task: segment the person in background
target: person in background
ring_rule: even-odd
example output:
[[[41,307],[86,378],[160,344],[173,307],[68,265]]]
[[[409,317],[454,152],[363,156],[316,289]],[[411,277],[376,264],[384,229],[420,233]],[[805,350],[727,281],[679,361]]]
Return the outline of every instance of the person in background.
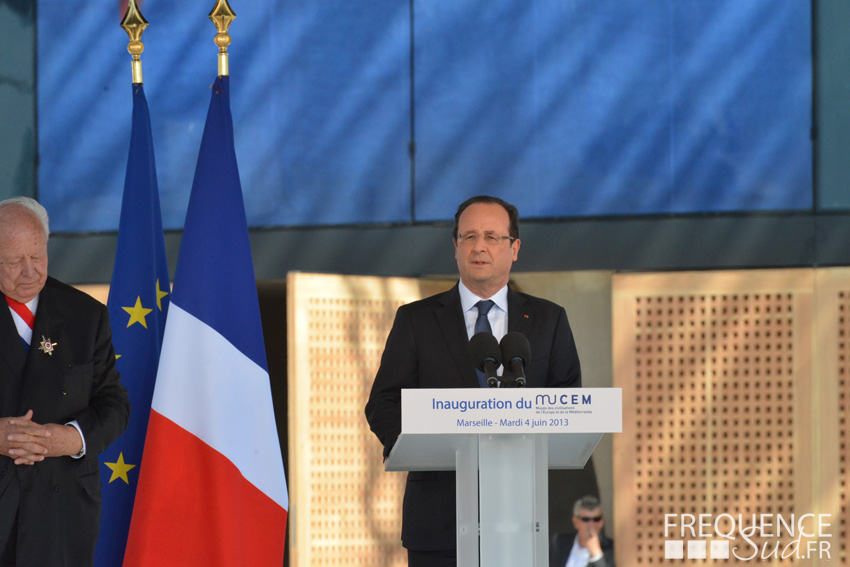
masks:
[[[0,305],[0,567],[84,567],[92,565],[99,530],[101,490],[98,456],[127,426],[131,406],[116,368],[107,308],[93,298],[47,275],[49,223],[46,210],[34,199],[18,197],[0,202],[0,291],[4,300]]]
[[[614,567],[614,552],[612,540],[606,538],[603,530],[604,526],[604,520],[599,499],[591,495],[583,497],[576,501],[573,510],[572,522],[576,532],[564,534],[555,534],[552,539],[550,549],[550,567]]]

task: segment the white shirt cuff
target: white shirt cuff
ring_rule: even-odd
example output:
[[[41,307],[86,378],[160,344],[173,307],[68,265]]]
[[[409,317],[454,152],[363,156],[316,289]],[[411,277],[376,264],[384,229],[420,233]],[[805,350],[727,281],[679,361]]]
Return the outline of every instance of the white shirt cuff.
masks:
[[[86,452],[86,443],[85,438],[81,429],[77,421],[75,420],[64,424],[74,427],[78,432],[82,441],[82,448],[80,452],[75,455],[71,455],[71,458],[79,459],[85,456]]]

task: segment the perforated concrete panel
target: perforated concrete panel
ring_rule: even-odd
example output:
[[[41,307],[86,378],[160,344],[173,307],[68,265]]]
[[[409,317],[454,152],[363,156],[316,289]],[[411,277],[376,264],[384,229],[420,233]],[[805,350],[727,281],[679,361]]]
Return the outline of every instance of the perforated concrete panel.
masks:
[[[290,513],[290,557],[295,567],[404,566],[408,558],[400,543],[401,498],[406,474],[384,472],[381,445],[369,429],[364,414],[364,408],[397,308],[401,305],[448,288],[454,282],[423,282],[412,279],[293,274],[287,278],[289,354],[288,374],[289,402],[290,489],[292,506]]]
[[[714,564],[725,551],[711,547],[712,541],[729,546],[730,561],[747,560],[770,565],[818,565],[828,557],[807,547],[807,541],[827,538],[803,537],[799,552],[793,543],[799,533],[776,527],[743,537],[741,529],[754,524],[763,527],[762,514],[768,521],[789,520],[808,514],[829,515],[829,565],[845,565],[842,551],[846,544],[846,443],[835,444],[839,427],[847,440],[847,379],[839,380],[833,369],[850,354],[839,343],[839,311],[834,307],[839,296],[826,288],[824,275],[811,270],[752,271],[627,275],[614,277],[614,385],[624,388],[624,433],[615,437],[614,461],[617,564],[632,565]],[[683,547],[681,559],[672,558],[670,544]],[[842,277],[850,290],[847,273],[831,272],[830,278]],[[682,530],[689,517],[697,519],[693,528]],[[844,509],[834,507],[835,497],[841,497]],[[711,525],[699,530],[700,517]],[[836,453],[841,453],[841,470],[837,466]]]

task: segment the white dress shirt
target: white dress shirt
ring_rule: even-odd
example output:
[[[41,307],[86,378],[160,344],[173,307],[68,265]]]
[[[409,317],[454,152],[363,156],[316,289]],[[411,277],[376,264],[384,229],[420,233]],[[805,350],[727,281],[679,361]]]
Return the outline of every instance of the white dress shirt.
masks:
[[[488,298],[483,298],[478,296],[471,291],[460,280],[459,289],[461,303],[467,330],[468,338],[471,339],[474,333],[475,324],[478,316],[477,302],[483,299],[487,299],[492,300],[495,304],[493,308],[488,312],[487,317],[491,327],[492,332],[498,342],[507,333],[508,325],[507,285],[505,286],[492,296]]]
[[[579,543],[578,533],[574,540],[573,546],[567,560],[565,567],[589,567],[591,560],[597,560],[604,556],[604,553],[596,557],[591,557],[588,549],[583,547]]]

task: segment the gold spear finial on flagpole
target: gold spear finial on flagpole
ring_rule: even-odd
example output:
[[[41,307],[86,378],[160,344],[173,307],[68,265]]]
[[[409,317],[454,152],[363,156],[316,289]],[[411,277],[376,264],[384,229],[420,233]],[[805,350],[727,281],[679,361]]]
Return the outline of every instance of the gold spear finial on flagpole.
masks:
[[[218,62],[218,76],[229,76],[229,66],[227,49],[231,41],[231,36],[227,33],[230,25],[236,16],[228,4],[227,0],[217,0],[214,7],[208,16],[216,26],[218,32],[215,37],[215,43],[219,47]]]
[[[143,82],[142,71],[142,66],[140,56],[144,49],[141,39],[142,33],[149,24],[145,19],[137,8],[135,0],[129,0],[127,11],[120,25],[129,36],[128,51],[132,56],[132,76],[133,84],[140,84]]]

